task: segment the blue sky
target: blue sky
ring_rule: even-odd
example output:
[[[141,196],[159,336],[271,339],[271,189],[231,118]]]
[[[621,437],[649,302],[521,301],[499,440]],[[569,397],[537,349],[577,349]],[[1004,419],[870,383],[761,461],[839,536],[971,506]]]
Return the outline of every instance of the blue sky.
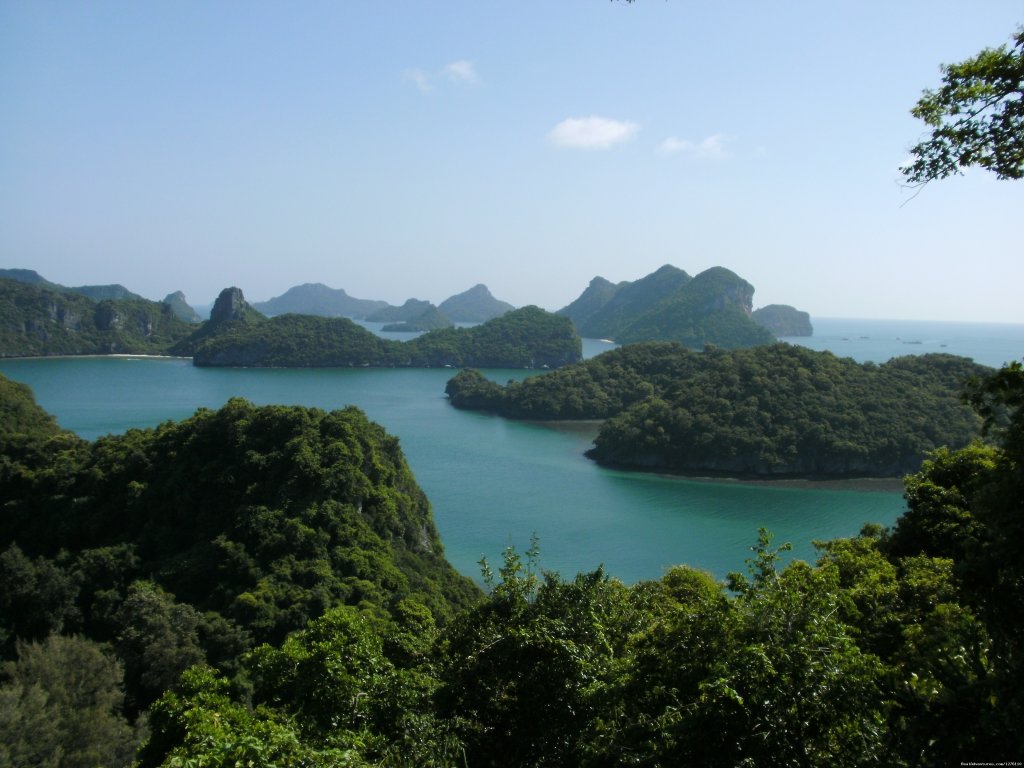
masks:
[[[212,301],[221,288],[237,284],[251,301],[268,299],[301,282],[321,282],[361,298],[436,302],[482,281],[502,300],[556,309],[572,301],[596,274],[614,281],[636,279],[668,262],[694,274],[717,264],[730,268],[755,286],[754,306],[786,302],[817,316],[1022,322],[1024,182],[1000,181],[983,171],[929,185],[912,201],[896,170],[924,129],[908,112],[922,90],[940,84],[939,66],[1007,42],[1024,17],[1020,2],[687,2],[683,0],[499,2],[70,2],[5,0],[0,15],[0,266],[29,268],[66,285],[118,283],[153,299],[181,289],[195,305]]]

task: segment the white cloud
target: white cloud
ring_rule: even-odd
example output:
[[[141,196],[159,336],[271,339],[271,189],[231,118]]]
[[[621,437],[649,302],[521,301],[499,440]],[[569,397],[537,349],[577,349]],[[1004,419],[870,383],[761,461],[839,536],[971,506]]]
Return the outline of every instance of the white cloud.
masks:
[[[405,71],[405,78],[414,83],[421,93],[428,93],[434,91],[440,81],[446,81],[454,83],[475,85],[480,83],[481,79],[476,71],[473,62],[466,60],[458,60],[448,64],[439,71],[431,72],[421,69],[410,69]]]
[[[549,140],[557,146],[566,148],[589,149],[607,149],[632,138],[640,128],[636,123],[595,116],[580,118],[568,118],[557,124],[548,136]]]
[[[434,87],[429,74],[422,70],[415,69],[406,70],[405,75],[406,79],[411,80],[422,93],[427,93],[433,90]]]
[[[670,137],[664,140],[658,147],[658,151],[664,154],[671,154],[684,153],[695,157],[706,158],[725,158],[730,154],[726,146],[731,137],[720,133],[709,136],[698,142],[694,142],[676,137]]]
[[[443,71],[451,81],[471,84],[476,84],[481,81],[472,62],[467,60],[460,60],[447,64]]]
[[[693,146],[692,142],[679,139],[676,137],[669,137],[663,141],[659,147],[659,151],[666,154],[673,154],[691,149]]]

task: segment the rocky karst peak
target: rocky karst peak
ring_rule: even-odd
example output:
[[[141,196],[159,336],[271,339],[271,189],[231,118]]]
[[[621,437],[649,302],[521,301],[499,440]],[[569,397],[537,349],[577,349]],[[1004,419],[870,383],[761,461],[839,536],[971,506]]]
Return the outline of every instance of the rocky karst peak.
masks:
[[[243,319],[246,311],[249,306],[241,289],[236,287],[224,288],[218,297],[211,311],[210,320],[214,323],[228,322]]]

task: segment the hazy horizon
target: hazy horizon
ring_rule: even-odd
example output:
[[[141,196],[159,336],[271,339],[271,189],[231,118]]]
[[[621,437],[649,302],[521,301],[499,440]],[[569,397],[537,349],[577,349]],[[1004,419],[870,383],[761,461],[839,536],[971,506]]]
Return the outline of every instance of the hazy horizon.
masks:
[[[811,312],[811,320],[839,321],[859,320],[875,322],[893,322],[930,324],[939,323],[1024,326],[1024,321],[1001,320],[962,320],[954,318],[885,317],[826,315],[816,315]],[[426,300],[436,305],[440,304],[446,299],[466,291],[479,283],[472,283],[465,288],[447,296],[438,297],[410,296],[398,300],[390,301],[379,296],[357,295],[341,286],[326,286],[332,289],[343,289],[351,298],[363,300],[383,300],[394,306],[400,306],[408,299]],[[119,284],[136,294],[155,301],[161,301],[177,289],[168,290],[161,295],[144,295],[123,283],[83,283],[73,285],[56,280],[47,275],[41,277],[66,287],[76,287],[88,285],[106,285]],[[233,287],[240,288],[248,303],[256,304],[280,297],[290,289],[307,284],[317,284],[318,281],[307,281],[307,283],[297,283],[279,291],[272,296],[262,297],[251,297],[242,285],[225,286],[222,290]],[[186,294],[186,301],[194,309],[209,310],[216,301],[217,295],[212,296],[207,300],[195,300]],[[577,294],[563,305],[542,307],[553,312],[562,309],[580,295]],[[490,286],[486,286],[495,299],[505,301]],[[758,303],[755,299],[753,306],[754,310],[767,305]],[[9,266],[0,266],[0,269],[16,269],[27,267]],[[513,305],[519,307],[538,303],[534,302]],[[580,294],[586,288],[585,284],[580,290]]]
[[[412,297],[438,303],[481,282],[500,300],[557,310],[577,298],[593,277],[633,281],[669,263],[693,275],[714,266],[727,267],[755,286],[754,307],[787,303],[816,317],[1024,323],[1019,291],[1024,274],[1018,224],[1024,205],[1024,185],[980,171],[928,185],[918,194],[901,186],[898,168],[925,130],[908,112],[924,89],[940,85],[940,66],[1006,43],[1024,19],[1018,2],[982,0],[967,10],[958,2],[758,4],[697,7],[679,0],[574,0],[537,6],[450,1],[384,4],[134,4],[122,2],[51,4],[15,0],[0,6],[0,249],[0,260],[64,285],[117,283],[157,301],[179,289],[193,305],[210,305],[223,287],[239,286],[250,302],[266,301],[302,283],[322,283],[359,298],[401,303]]]

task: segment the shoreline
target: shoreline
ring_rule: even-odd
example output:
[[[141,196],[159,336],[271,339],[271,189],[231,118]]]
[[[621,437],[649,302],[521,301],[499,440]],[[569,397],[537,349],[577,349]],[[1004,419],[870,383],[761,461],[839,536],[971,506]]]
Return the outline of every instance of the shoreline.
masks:
[[[752,486],[816,490],[835,490],[867,492],[900,493],[904,492],[904,476],[824,476],[790,475],[772,476],[717,474],[699,470],[687,471],[667,471],[663,469],[609,465],[594,462],[603,469],[633,474],[648,474],[668,478],[689,480],[710,483],[735,483]],[[583,420],[521,420],[525,423],[567,433],[589,437],[595,437],[603,420],[599,419]]]
[[[734,484],[771,488],[780,488],[814,490],[834,490],[864,492],[899,493],[904,491],[904,476],[829,476],[793,475],[765,476],[721,473],[717,474],[699,470],[685,471],[669,471],[662,468],[648,468],[611,465],[595,462],[600,467],[607,470],[630,474],[646,474],[671,479],[681,479],[705,483]]]
[[[92,359],[106,359],[110,358],[129,359],[184,360],[192,360],[191,356],[183,356],[161,355],[142,353],[114,353],[106,354],[93,353],[89,354],[38,355],[12,356],[0,356],[0,361],[45,360]]]
[[[904,489],[904,476],[838,476],[790,475],[766,476],[723,473],[719,474],[701,470],[683,471],[669,471],[662,468],[647,468],[610,465],[594,462],[603,469],[631,474],[636,473],[653,475],[666,478],[681,479],[707,483],[734,484],[772,488],[781,488],[815,490],[835,490],[865,492],[902,493]]]
[[[900,493],[904,491],[904,477],[861,477],[839,478],[791,477],[769,478],[696,475],[665,475],[672,477],[684,477],[695,481],[725,483],[730,482],[754,486],[814,490],[835,490],[865,492]]]

